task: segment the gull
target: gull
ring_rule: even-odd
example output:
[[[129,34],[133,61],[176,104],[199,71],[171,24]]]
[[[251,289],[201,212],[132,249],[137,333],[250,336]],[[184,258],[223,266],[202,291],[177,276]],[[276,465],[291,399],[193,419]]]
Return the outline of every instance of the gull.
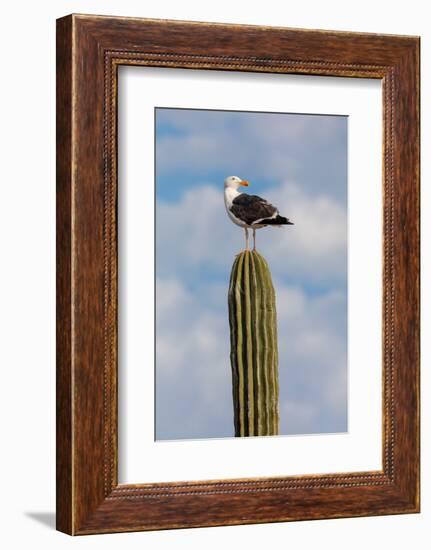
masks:
[[[256,195],[250,195],[246,193],[241,193],[237,190],[242,186],[249,187],[249,181],[243,180],[237,176],[228,176],[224,182],[224,200],[228,216],[232,222],[245,229],[246,252],[249,250],[249,235],[248,230],[251,229],[253,233],[253,251],[256,251],[256,229],[262,228],[268,226],[273,226],[294,225],[289,219],[280,215],[278,209],[266,200]]]

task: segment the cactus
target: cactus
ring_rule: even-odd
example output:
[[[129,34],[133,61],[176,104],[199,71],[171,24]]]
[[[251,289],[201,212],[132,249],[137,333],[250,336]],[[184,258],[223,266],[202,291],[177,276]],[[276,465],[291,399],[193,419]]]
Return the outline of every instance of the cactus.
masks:
[[[278,370],[277,326],[276,315],[275,294],[270,272],[267,262],[258,252],[246,250],[237,256],[232,267],[228,296],[230,333],[231,337],[231,362],[232,372],[235,437],[270,435],[279,435],[279,414],[278,397],[279,391]]]

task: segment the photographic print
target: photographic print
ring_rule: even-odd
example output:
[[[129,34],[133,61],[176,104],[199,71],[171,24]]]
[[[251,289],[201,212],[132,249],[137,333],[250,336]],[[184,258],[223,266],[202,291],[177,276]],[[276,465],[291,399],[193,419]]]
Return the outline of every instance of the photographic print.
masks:
[[[57,530],[73,535],[410,513],[420,511],[419,394],[419,213],[419,76],[420,44],[419,37],[146,19],[74,15],[57,20],[57,462]]]
[[[341,115],[155,108],[155,266],[155,318],[156,440],[165,440],[335,433],[347,432],[347,145],[348,117]]]
[[[131,18],[71,14],[57,21],[57,374],[56,378],[57,428],[57,530],[73,535],[413,513],[420,511],[419,395],[420,263],[419,139],[420,37]]]

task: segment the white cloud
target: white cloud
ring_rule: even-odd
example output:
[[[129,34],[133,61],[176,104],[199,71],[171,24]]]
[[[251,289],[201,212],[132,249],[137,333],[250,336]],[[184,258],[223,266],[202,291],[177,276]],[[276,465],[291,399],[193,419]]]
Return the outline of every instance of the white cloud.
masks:
[[[170,279],[157,279],[157,295],[160,299],[161,306],[157,311],[157,319],[156,332],[157,336],[156,405],[157,433],[159,438],[167,438],[220,437],[232,435],[233,428],[231,390],[231,375],[229,359],[229,343],[228,320],[225,314],[210,306],[211,301],[203,301],[189,291],[176,280]],[[217,299],[219,309],[220,303],[225,303],[225,295],[216,295],[221,292],[221,287],[208,285],[207,290],[212,299]]]
[[[210,266],[226,264],[226,249],[229,250],[229,243],[232,239],[232,233],[226,219],[224,208],[222,188],[219,193],[213,186],[203,185],[186,192],[178,202],[170,203],[159,201],[157,207],[157,246],[160,251],[158,267],[161,272],[174,273],[177,268],[184,269],[196,268],[202,265]],[[230,253],[234,252],[231,246]]]
[[[176,132],[160,136],[157,145],[158,171],[162,174],[177,173],[181,168],[197,174],[211,170],[237,171],[243,177],[247,177],[284,178],[293,173],[297,174],[304,166],[303,160],[304,154],[315,156],[316,168],[329,165],[334,158],[341,166],[345,160],[346,151],[345,134],[345,120],[335,116],[285,115],[266,113],[248,113],[215,111],[163,110],[158,112],[158,119],[171,127]],[[321,169],[316,175],[322,177]]]
[[[344,279],[346,275],[347,227],[347,213],[344,205],[322,194],[306,194],[296,184],[286,182],[272,191],[270,199],[279,207],[280,212],[286,215],[296,224],[292,227],[273,230],[280,232],[274,235],[270,228],[263,229],[262,241],[264,250],[277,273],[290,273],[306,277],[312,281],[321,281],[331,278]]]
[[[157,432],[159,438],[223,437],[233,435],[228,316],[226,304],[226,288],[219,284],[206,283],[200,295],[186,289],[178,280],[160,278],[157,282],[157,293],[160,298],[157,319]],[[277,294],[281,423],[282,433],[313,433],[344,430],[346,420],[346,354],[344,333],[337,328],[337,319],[341,325],[345,312],[345,300],[341,293],[331,292],[321,297],[307,297],[300,288],[288,286],[274,280]]]
[[[257,231],[258,248],[267,258],[275,275],[287,275],[306,278],[311,281],[324,282],[331,279],[344,280],[346,276],[347,216],[345,205],[322,194],[307,194],[294,183],[286,182],[269,190],[264,196],[279,207],[281,213],[291,218],[296,225],[282,228],[265,228]],[[222,186],[219,191],[212,185],[202,185],[186,192],[178,202],[172,203],[159,202],[157,208],[157,220],[158,269],[161,274],[165,274],[211,266],[225,269],[231,259],[244,245],[243,231],[228,220],[224,208]]]
[[[344,429],[345,423],[347,386],[346,321],[346,298],[341,291],[330,291],[320,296],[308,296],[298,287],[292,288],[274,280],[277,299],[280,386],[283,398],[280,407],[285,407],[289,404],[289,413],[282,418],[289,433],[316,432],[331,430]]]

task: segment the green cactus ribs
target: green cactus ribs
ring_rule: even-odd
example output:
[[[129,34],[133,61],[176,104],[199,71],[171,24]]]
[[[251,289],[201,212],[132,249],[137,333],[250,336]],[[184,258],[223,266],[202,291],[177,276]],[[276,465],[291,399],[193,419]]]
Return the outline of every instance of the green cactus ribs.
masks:
[[[277,325],[275,294],[270,271],[267,262],[258,252],[246,250],[237,256],[232,267],[228,296],[231,349],[230,356],[232,371],[235,437],[273,435],[279,435],[279,399]]]

